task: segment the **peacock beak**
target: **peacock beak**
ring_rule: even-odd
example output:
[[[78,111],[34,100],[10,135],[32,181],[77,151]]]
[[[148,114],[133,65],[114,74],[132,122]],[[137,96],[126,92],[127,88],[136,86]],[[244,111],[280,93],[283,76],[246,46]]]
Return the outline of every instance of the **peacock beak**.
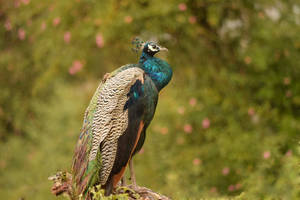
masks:
[[[168,51],[168,49],[164,47],[159,47],[159,50],[162,51]]]

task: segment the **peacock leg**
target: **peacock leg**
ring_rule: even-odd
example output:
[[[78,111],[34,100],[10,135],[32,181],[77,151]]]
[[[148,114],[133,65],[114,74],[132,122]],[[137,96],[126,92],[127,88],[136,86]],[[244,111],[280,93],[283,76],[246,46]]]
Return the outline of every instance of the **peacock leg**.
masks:
[[[126,179],[124,175],[121,180],[121,186],[124,187],[126,186]]]
[[[131,158],[129,162],[130,174],[132,184],[132,188],[135,190],[137,190],[136,179],[133,166],[133,162]]]

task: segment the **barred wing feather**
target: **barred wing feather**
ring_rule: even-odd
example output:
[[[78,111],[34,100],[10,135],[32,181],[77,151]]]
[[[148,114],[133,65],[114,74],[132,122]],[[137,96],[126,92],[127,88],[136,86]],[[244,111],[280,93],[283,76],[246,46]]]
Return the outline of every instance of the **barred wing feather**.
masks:
[[[102,186],[105,184],[112,169],[116,155],[118,138],[124,133],[128,125],[128,109],[123,109],[128,99],[127,93],[129,93],[131,86],[135,84],[136,81],[144,82],[144,71],[137,67],[130,68],[126,68],[109,76],[105,82],[100,84],[92,99],[90,104],[86,111],[80,137],[76,147],[73,162],[73,170],[75,183],[79,194],[86,191],[87,187],[95,182],[99,182]]]

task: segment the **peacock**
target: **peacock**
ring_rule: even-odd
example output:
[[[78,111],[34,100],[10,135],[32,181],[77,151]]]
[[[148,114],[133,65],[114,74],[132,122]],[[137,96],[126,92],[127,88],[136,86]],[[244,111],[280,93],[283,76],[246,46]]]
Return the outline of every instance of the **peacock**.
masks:
[[[142,44],[137,40],[138,46],[142,46],[142,52],[138,63],[125,65],[108,74],[105,74],[102,80],[92,98],[85,112],[82,128],[80,134],[75,150],[72,167],[72,182],[75,193],[75,197],[81,195],[86,199],[90,199],[89,188],[95,185],[100,185],[105,191],[106,196],[110,195],[117,186],[124,174],[126,168],[129,163],[131,178],[133,187],[136,188],[136,181],[133,166],[132,159],[135,154],[140,151],[145,141],[147,128],[152,120],[157,106],[159,92],[169,83],[172,77],[172,70],[169,64],[165,61],[154,56],[157,52],[168,50],[154,42],[146,42]]]

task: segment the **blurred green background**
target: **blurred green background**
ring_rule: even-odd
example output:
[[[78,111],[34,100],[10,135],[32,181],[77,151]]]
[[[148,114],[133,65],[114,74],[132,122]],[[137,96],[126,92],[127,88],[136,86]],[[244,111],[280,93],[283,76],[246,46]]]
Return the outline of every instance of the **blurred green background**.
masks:
[[[139,55],[131,51],[131,41],[136,35],[145,40],[156,40],[170,52],[158,55],[169,62],[175,72],[171,83],[162,91],[155,117],[148,131],[146,142],[142,150],[135,158],[138,184],[151,188],[175,199],[228,198],[239,196],[243,199],[300,199],[299,151],[300,127],[300,2],[295,0],[243,0],[239,1],[195,0],[139,0],[135,1],[123,0],[100,1],[94,0],[12,0],[1,2],[0,7],[0,152],[0,199],[56,199],[50,194],[51,183],[46,178],[59,170],[69,170],[74,149],[81,126],[84,111],[103,75],[127,63],[137,63]]]

